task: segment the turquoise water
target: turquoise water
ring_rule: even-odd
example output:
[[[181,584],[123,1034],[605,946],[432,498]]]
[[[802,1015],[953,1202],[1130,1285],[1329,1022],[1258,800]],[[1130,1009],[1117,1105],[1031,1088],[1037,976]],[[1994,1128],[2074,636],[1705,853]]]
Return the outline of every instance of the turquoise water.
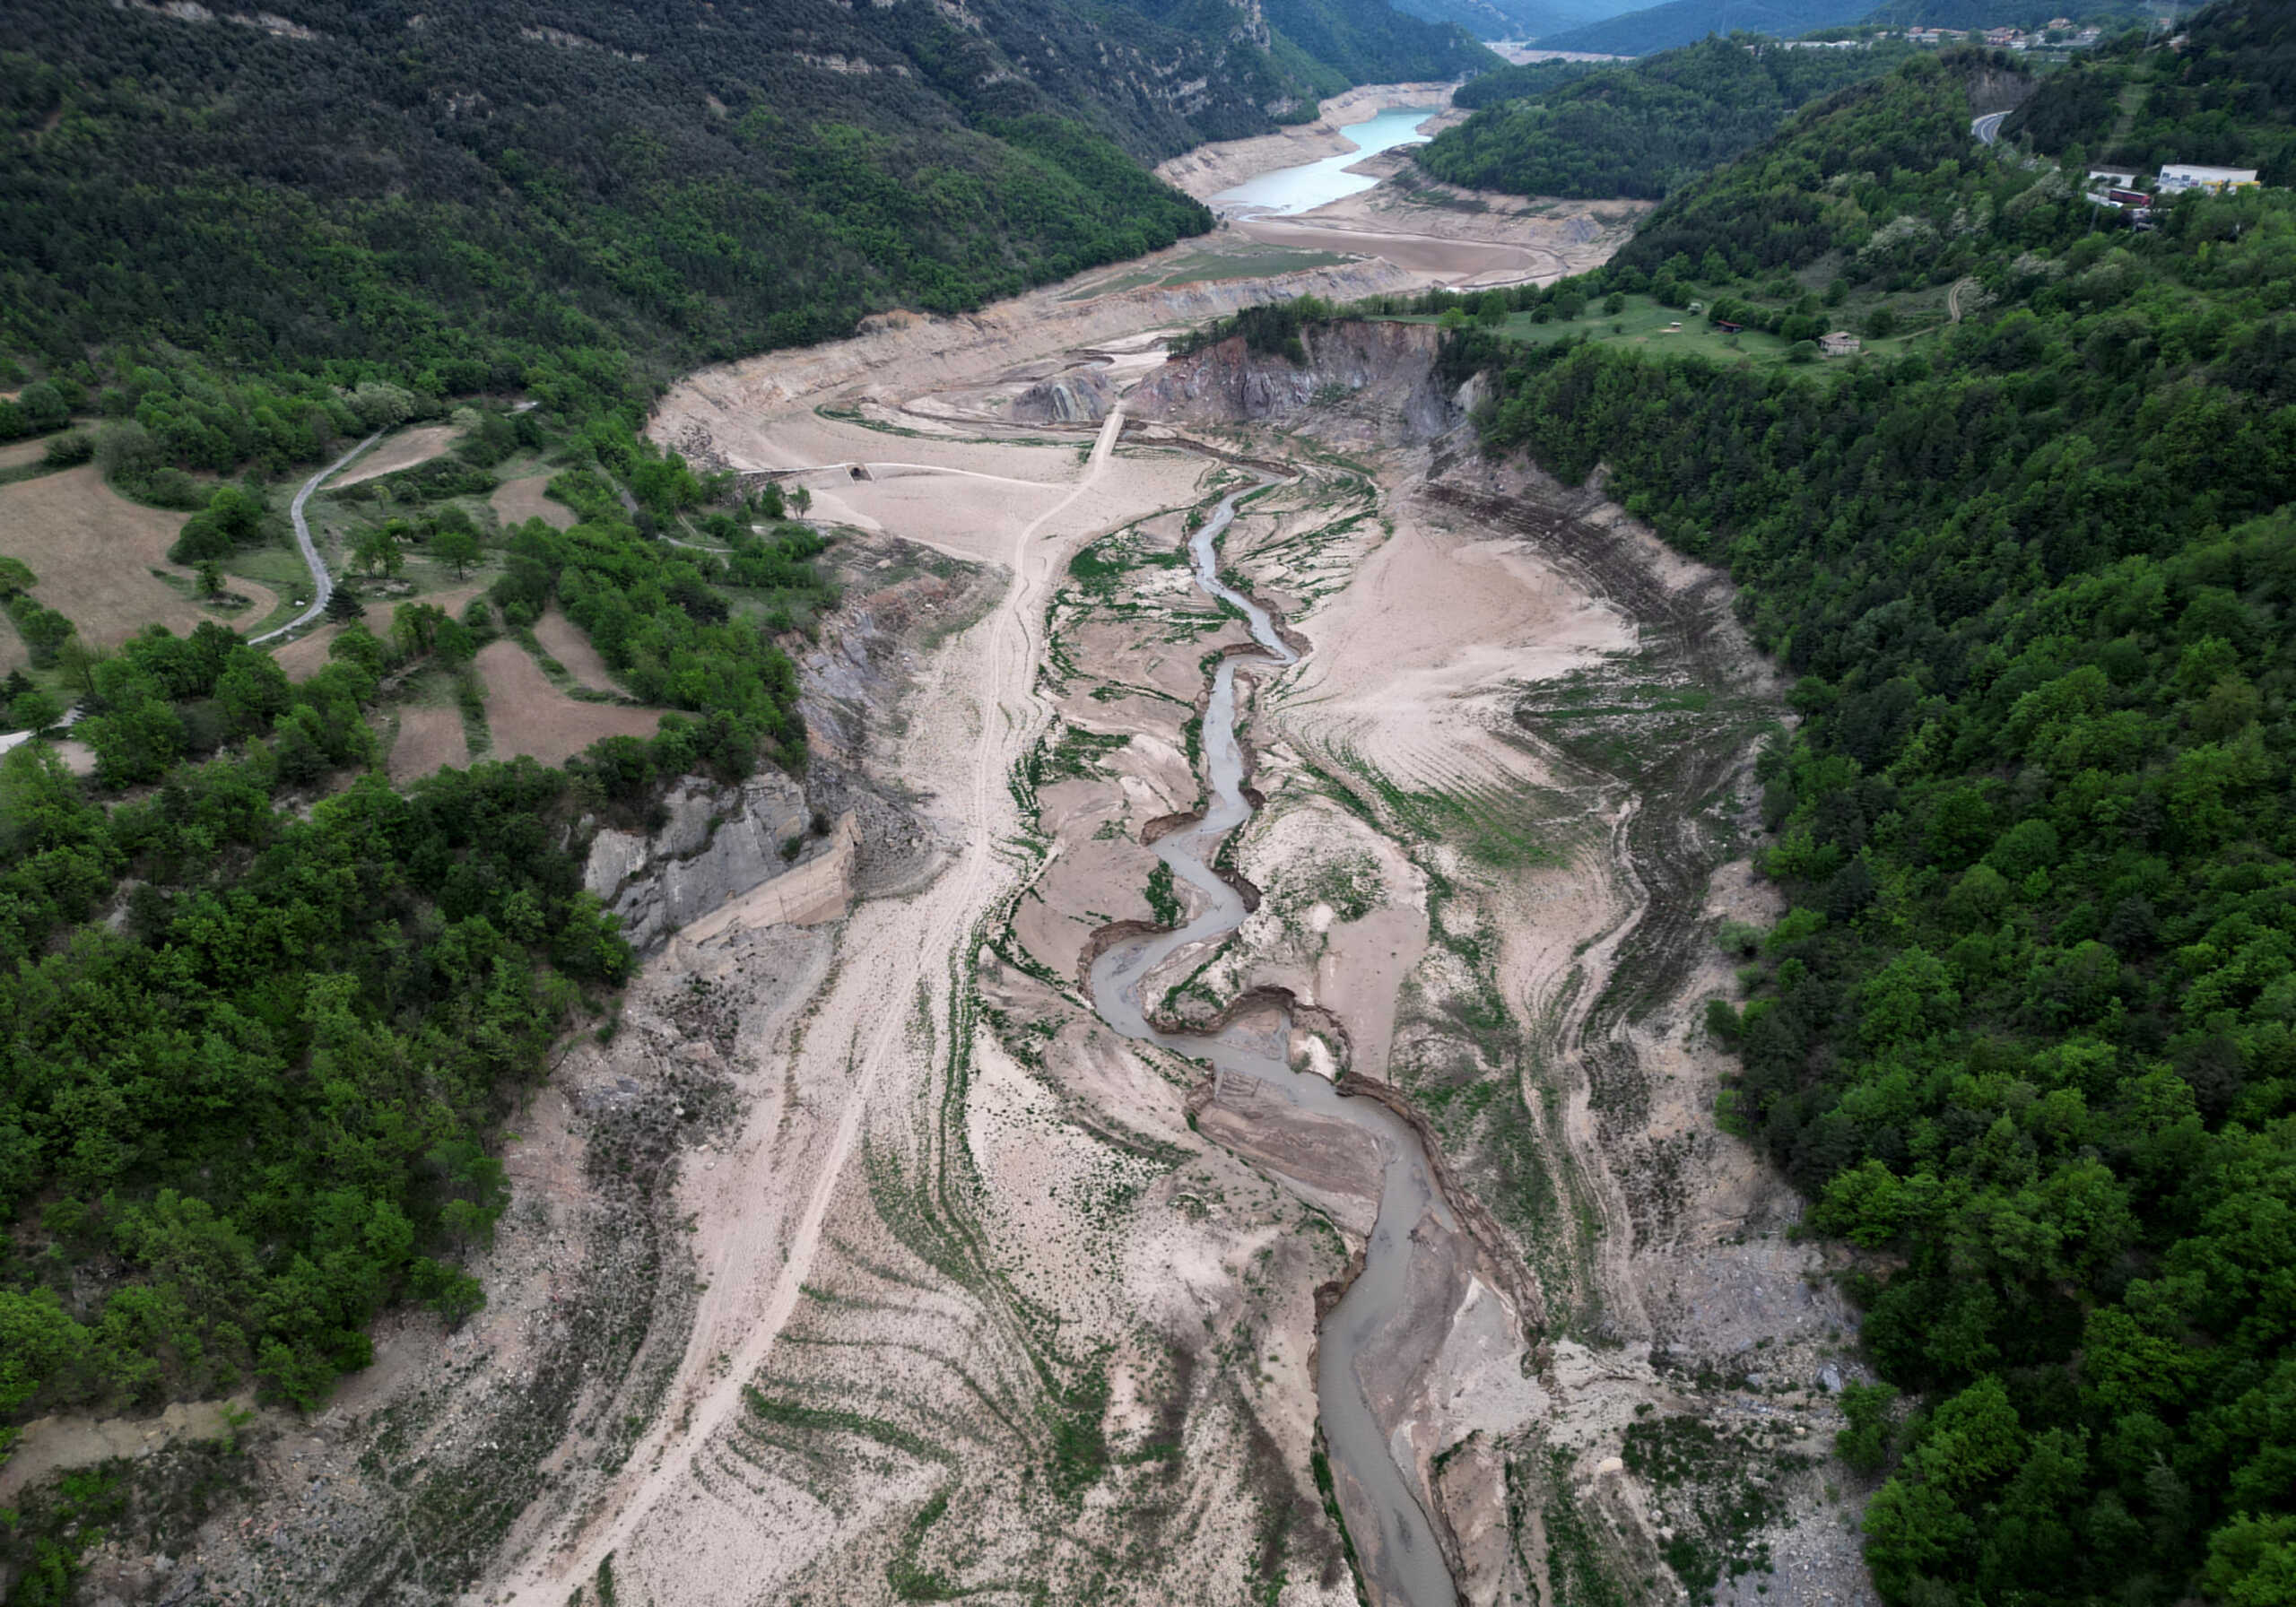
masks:
[[[1423,140],[1417,127],[1441,109],[1437,107],[1389,108],[1365,123],[1351,126],[1341,131],[1360,148],[1304,165],[1269,171],[1210,197],[1210,204],[1223,214],[1284,215],[1300,213],[1373,187],[1375,178],[1344,170],[1370,154]]]

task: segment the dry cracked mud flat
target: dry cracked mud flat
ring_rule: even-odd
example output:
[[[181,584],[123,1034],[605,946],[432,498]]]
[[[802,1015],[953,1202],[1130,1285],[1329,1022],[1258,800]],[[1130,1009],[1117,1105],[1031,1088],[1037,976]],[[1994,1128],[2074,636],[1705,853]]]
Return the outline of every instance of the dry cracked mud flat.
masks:
[[[807,487],[848,590],[803,667],[818,761],[797,792],[681,797],[658,832],[614,843],[602,890],[624,899],[722,881],[722,907],[660,942],[607,1040],[572,1045],[517,1127],[514,1206],[487,1260],[488,1308],[454,1334],[412,1316],[380,1335],[378,1361],[312,1422],[258,1424],[257,1489],[165,1569],[116,1544],[91,1582],[122,1600],[656,1603],[1418,1602],[1380,1542],[1358,1445],[1326,1443],[1318,1344],[1380,1210],[1383,1139],[1271,1081],[1208,1074],[1206,1033],[1379,1108],[1424,1153],[1431,1202],[1406,1235],[1392,1322],[1345,1367],[1457,1598],[1472,1603],[1866,1602],[1853,1479],[1827,1455],[1855,1335],[1788,1189],[1713,1119],[1721,1062],[1701,1029],[1704,1001],[1735,986],[1717,928],[1770,913],[1748,866],[1752,759],[1782,715],[1716,576],[1671,554],[1599,496],[1475,456],[1466,405],[1435,381],[1431,330],[1388,324],[1316,334],[1303,368],[1225,346],[1166,363],[1161,334],[1275,293],[1361,294],[1413,281],[1378,261],[1264,279],[1053,289],[964,319],[891,318],[854,341],[696,374],[665,401],[655,432],[691,454]],[[1159,1038],[1121,1037],[1094,1007],[1093,963],[1133,938],[1188,925],[1213,904],[1155,846],[1194,832],[1240,921],[1161,952],[1137,989]],[[1233,723],[1248,819],[1221,836],[1206,760]],[[783,817],[818,823],[786,871],[726,834]],[[1191,573],[1187,541],[1227,499],[1213,594]],[[1292,662],[1252,650],[1248,609],[1265,610]],[[190,1486],[202,1466],[180,1446],[151,1464]],[[1227,659],[1234,708],[1210,703]]]

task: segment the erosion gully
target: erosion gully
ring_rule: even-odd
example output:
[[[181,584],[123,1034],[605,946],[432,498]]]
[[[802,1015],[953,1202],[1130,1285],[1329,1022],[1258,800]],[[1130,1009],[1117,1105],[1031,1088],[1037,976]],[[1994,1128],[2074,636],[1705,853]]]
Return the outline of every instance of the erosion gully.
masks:
[[[1217,1079],[1248,1078],[1304,1111],[1349,1123],[1375,1140],[1382,1168],[1378,1207],[1361,1273],[1321,1324],[1317,1384],[1320,1423],[1330,1456],[1368,1497],[1372,1512],[1350,1514],[1352,1522],[1376,1521],[1379,1544],[1356,1547],[1384,1599],[1416,1607],[1454,1607],[1457,1596],[1432,1527],[1377,1420],[1358,1373],[1357,1359],[1404,1316],[1407,1274],[1422,1220],[1431,1217],[1447,1232],[1457,1232],[1419,1136],[1396,1114],[1370,1099],[1343,1096],[1323,1074],[1290,1069],[1283,1035],[1250,1034],[1233,1029],[1212,1035],[1167,1033],[1150,1025],[1140,993],[1145,978],[1169,957],[1187,945],[1215,941],[1239,926],[1248,913],[1241,896],[1211,868],[1219,844],[1252,814],[1242,791],[1244,759],[1236,731],[1236,674],[1241,667],[1281,669],[1299,661],[1264,608],[1220,582],[1215,546],[1243,498],[1274,480],[1225,496],[1188,544],[1196,582],[1207,593],[1241,610],[1261,654],[1227,656],[1217,666],[1201,731],[1211,799],[1199,822],[1158,839],[1154,852],[1204,897],[1203,913],[1177,931],[1124,941],[1104,951],[1091,969],[1094,1008],[1116,1032],[1211,1063]]]

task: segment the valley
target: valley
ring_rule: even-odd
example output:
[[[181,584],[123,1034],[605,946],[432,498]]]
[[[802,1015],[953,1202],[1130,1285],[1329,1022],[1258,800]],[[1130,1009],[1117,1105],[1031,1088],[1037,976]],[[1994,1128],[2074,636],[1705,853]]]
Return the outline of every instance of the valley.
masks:
[[[1800,1204],[1711,1115],[1722,1065],[1700,1011],[1728,975],[1711,925],[1766,915],[1745,865],[1752,738],[1782,717],[1776,691],[1727,615],[1728,589],[1599,499],[1477,462],[1427,326],[1374,323],[1314,338],[1300,367],[1225,343],[1168,362],[1169,334],[1274,295],[1365,296],[1424,279],[1370,256],[1274,276],[1166,281],[1152,258],[959,317],[889,317],[851,341],[702,369],[671,390],[650,428],[691,459],[805,492],[847,589],[802,672],[813,757],[805,782],[674,797],[667,825],[596,839],[587,873],[648,947],[612,1037],[574,1042],[516,1130],[512,1208],[474,1266],[491,1299],[451,1339],[420,1314],[390,1318],[378,1360],[307,1426],[275,1421],[252,1513],[197,1553],[211,1586],[313,1602],[458,1588],[485,1602],[1206,1601],[1671,1600],[1682,1577],[1751,1603],[1758,1589],[1866,1600],[1853,1532],[1823,1458],[1854,1344],[1819,1249],[1788,1240]]]
[[[0,332],[0,1594],[8,1607],[796,1607],[925,1602],[1405,1607],[2276,1605],[2296,1568],[2287,1234],[2295,1201],[2296,214],[2286,9],[2239,0],[2041,51],[1944,41],[1897,11],[1836,39],[1715,38],[1627,58],[1494,65],[1483,0],[776,4],[296,1],[291,16],[29,0],[11,53]],[[1505,0],[1547,47],[1563,10]]]
[[[17,1484],[140,1444],[147,1493],[213,1479],[217,1413],[244,1447],[226,1516],[145,1555],[123,1537],[86,1559],[91,1586],[155,1601],[188,1578],[213,1599],[382,1602],[441,1593],[492,1603],[1206,1600],[1394,1604],[1669,1595],[1685,1577],[1743,1594],[1790,1579],[1863,1600],[1850,1516],[1821,1468],[1852,1323],[1790,1229],[1799,1205],[1710,1116],[1721,1065],[1699,1011],[1727,974],[1711,925],[1763,914],[1744,862],[1749,739],[1779,717],[1776,693],[1726,616],[1726,590],[1595,497],[1481,466],[1426,324],[1378,323],[1316,336],[1300,366],[1227,342],[1169,360],[1173,336],[1271,299],[1357,300],[1438,283],[1515,282],[1596,265],[1637,213],[1434,191],[1385,155],[1356,194],[1282,218],[1256,218],[961,316],[886,314],[848,340],[700,369],[671,388],[648,431],[692,463],[804,501],[841,595],[798,668],[812,759],[802,782],[681,783],[654,823],[595,832],[585,875],[645,956],[609,1029],[570,1039],[511,1127],[509,1210],[470,1262],[488,1300],[457,1328],[411,1309],[383,1319],[369,1366],[308,1420],[236,1396],[159,1426],[65,1417],[33,1423],[11,1470]],[[392,777],[523,752],[553,763],[596,734],[656,724],[557,610],[477,656],[483,716],[413,699],[388,725]],[[302,489],[322,562],[365,527],[338,491],[430,460],[457,438],[438,426],[392,433]],[[1329,161],[1313,131],[1199,152],[1190,186],[1231,187],[1253,161]],[[326,666],[344,628],[326,623],[278,651],[298,682]],[[1359,90],[1325,109],[1337,131],[1428,91]],[[511,477],[492,500],[562,527],[568,510]],[[440,570],[427,594],[458,610],[480,587]],[[1661,732],[1665,761],[1625,758]]]

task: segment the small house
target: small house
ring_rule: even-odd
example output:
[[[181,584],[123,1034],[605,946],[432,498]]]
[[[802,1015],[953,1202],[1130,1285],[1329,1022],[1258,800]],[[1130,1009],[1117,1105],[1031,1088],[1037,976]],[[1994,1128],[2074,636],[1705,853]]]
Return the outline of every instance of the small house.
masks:
[[[1742,332],[1744,326],[1738,322],[1724,319],[1716,319],[1713,326],[1722,333],[1735,334]]]
[[[1835,331],[1821,337],[1818,343],[1822,355],[1830,358],[1852,356],[1862,351],[1862,342],[1857,335],[1844,331]]]

